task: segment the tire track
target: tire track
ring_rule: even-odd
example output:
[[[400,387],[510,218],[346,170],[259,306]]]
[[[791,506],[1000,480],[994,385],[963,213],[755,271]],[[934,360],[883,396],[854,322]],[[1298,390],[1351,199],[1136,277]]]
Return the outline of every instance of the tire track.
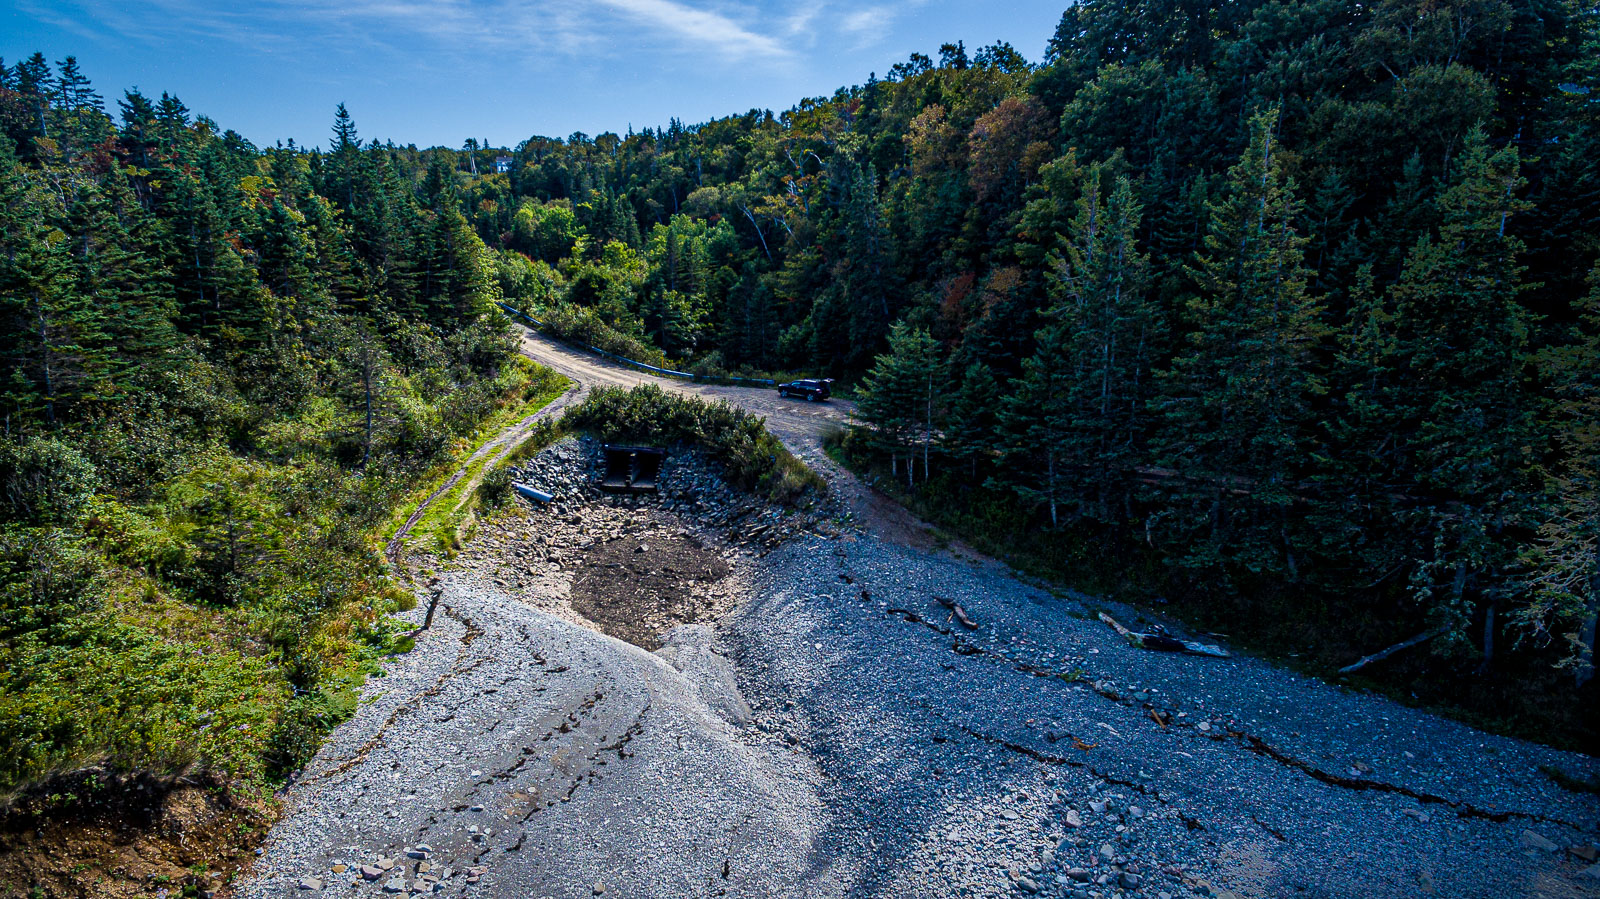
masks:
[[[467,487],[469,492],[481,481],[483,474],[510,454],[538,421],[564,411],[587,395],[587,386],[563,372],[574,383],[567,391],[537,411],[506,428],[470,455],[446,481],[420,502],[385,546],[385,556],[392,562],[398,560],[405,539],[437,499],[459,484],[477,462],[498,449],[497,454],[473,476]]]

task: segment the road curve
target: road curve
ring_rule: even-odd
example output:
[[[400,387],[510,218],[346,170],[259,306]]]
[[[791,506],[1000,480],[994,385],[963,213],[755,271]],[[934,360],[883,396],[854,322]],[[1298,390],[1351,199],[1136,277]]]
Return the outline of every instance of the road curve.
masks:
[[[856,411],[854,403],[838,398],[818,403],[782,397],[771,389],[695,383],[641,372],[560,343],[529,328],[518,326],[521,332],[521,351],[523,355],[584,385],[629,387],[650,383],[679,394],[710,400],[723,400],[767,419],[767,428],[797,453],[820,445],[820,438],[827,428],[849,423]]]

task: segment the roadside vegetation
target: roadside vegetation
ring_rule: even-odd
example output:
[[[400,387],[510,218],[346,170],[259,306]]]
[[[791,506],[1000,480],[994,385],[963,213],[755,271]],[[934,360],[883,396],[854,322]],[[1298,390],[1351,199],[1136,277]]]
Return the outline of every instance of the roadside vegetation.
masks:
[[[724,402],[710,402],[669,392],[649,383],[634,388],[602,387],[593,390],[583,403],[571,408],[558,420],[541,421],[519,447],[483,478],[480,492],[487,504],[497,505],[510,495],[510,468],[568,434],[587,433],[605,442],[638,443],[662,446],[685,445],[705,450],[711,458],[722,465],[730,484],[774,503],[796,508],[824,496],[827,484],[765,429],[762,418]]]
[[[450,457],[421,480],[421,486],[399,505],[382,531],[385,543],[396,534],[415,509],[460,470],[461,460],[470,460],[455,483],[433,500],[405,537],[407,542],[448,556],[457,551],[470,536],[480,504],[480,483],[502,465],[496,465],[496,456],[514,451],[515,447],[479,453],[505,430],[541,410],[569,389],[572,383],[563,376],[517,355],[512,363],[526,379],[515,401],[509,402],[480,425],[470,440],[463,439]]]
[[[508,324],[497,309],[491,255],[458,212],[452,167],[362,142],[341,110],[328,154],[255,147],[169,96],[123,95],[115,122],[70,57],[54,68],[37,56],[0,73],[0,481],[0,798],[30,791],[87,766],[153,775],[202,774],[242,795],[261,795],[308,759],[329,727],[352,711],[360,682],[383,656],[406,645],[390,615],[413,601],[390,582],[376,539],[412,487],[554,388],[549,374],[518,360]]]

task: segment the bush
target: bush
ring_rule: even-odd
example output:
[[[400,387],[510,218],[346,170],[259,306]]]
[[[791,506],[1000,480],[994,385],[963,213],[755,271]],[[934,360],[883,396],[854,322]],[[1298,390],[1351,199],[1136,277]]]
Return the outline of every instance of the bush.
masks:
[[[98,608],[102,602],[101,569],[97,561],[85,548],[81,539],[66,530],[5,526],[0,532],[0,640],[9,640],[21,635],[55,627]]]
[[[513,478],[512,469],[508,466],[500,466],[488,471],[481,480],[478,489],[483,507],[489,509],[498,508],[507,502],[511,494]]]
[[[625,334],[603,320],[599,313],[593,309],[573,304],[561,304],[543,312],[542,317],[547,331],[562,339],[591,346],[622,357],[660,367],[666,367],[669,360],[658,348],[639,339]]]
[[[567,412],[561,423],[565,429],[588,431],[607,441],[628,442],[687,443],[704,447],[724,466],[729,481],[739,488],[786,505],[796,505],[809,496],[826,492],[825,482],[791,454],[765,428],[762,419],[722,401],[712,403],[667,392],[652,384],[629,389],[597,387],[584,403]]]
[[[13,519],[45,524],[71,524],[94,493],[96,481],[95,466],[73,446],[53,437],[34,436],[23,442],[0,441],[0,482],[4,503],[0,507],[0,514]]]

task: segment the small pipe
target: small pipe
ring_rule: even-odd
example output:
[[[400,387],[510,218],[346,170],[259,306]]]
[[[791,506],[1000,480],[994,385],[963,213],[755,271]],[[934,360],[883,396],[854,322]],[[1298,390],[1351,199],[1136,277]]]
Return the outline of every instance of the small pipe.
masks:
[[[513,488],[517,493],[525,498],[542,503],[550,503],[554,498],[553,494],[538,490],[525,484],[519,483],[513,483]]]

